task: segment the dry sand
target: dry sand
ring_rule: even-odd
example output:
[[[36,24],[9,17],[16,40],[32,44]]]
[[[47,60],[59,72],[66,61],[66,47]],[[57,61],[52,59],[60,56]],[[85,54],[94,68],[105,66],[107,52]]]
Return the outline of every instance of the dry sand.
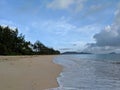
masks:
[[[58,87],[57,81],[56,79],[61,71],[62,69],[62,67],[58,65],[53,63],[52,61],[55,56],[50,56],[44,55],[46,56],[0,56],[0,90],[42,90],[50,88]]]

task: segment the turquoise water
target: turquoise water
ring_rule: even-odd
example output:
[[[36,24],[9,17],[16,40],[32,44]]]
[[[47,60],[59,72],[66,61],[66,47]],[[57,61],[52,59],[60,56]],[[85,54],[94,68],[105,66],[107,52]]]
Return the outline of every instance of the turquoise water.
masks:
[[[57,79],[58,82],[60,87],[53,89],[50,90],[120,90],[120,55],[112,54],[95,55],[89,54],[91,55],[62,55],[55,58],[54,62],[63,66],[64,68],[63,70]]]

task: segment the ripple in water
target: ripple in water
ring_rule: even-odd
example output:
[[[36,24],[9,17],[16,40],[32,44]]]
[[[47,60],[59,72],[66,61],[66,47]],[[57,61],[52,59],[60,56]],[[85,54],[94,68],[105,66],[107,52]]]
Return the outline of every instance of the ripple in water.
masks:
[[[91,55],[66,55],[64,56],[60,56],[55,59],[54,62],[63,66],[64,67],[63,71],[57,79],[60,87],[52,89],[48,89],[51,90],[120,90],[120,65],[118,60],[120,60],[120,57],[114,58],[116,57],[111,58],[114,60],[110,60],[112,59],[108,57],[110,56],[106,56],[107,58],[107,59],[102,56],[102,55],[98,57],[99,56]]]

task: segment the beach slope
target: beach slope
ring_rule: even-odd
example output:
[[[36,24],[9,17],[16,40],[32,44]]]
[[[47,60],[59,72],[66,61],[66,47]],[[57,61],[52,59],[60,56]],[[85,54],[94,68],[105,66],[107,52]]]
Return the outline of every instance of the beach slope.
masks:
[[[53,63],[53,61],[52,61],[55,56],[53,55],[46,55],[44,56],[0,56],[0,90],[42,90],[50,88],[58,87],[58,85],[56,79],[60,73],[62,69],[62,67],[58,65]]]

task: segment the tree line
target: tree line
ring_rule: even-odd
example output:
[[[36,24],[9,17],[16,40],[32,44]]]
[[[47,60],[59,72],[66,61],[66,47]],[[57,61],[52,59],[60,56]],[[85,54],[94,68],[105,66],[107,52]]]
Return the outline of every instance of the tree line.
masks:
[[[56,50],[55,50],[52,48],[50,48],[44,45],[44,44],[37,40],[33,45],[30,41],[26,41],[25,38],[26,37],[22,34],[19,34],[18,31],[18,29],[12,29],[7,26],[5,27],[0,25],[0,55],[42,55],[46,54],[44,55],[48,54],[46,55],[53,54],[60,54],[60,52]]]

